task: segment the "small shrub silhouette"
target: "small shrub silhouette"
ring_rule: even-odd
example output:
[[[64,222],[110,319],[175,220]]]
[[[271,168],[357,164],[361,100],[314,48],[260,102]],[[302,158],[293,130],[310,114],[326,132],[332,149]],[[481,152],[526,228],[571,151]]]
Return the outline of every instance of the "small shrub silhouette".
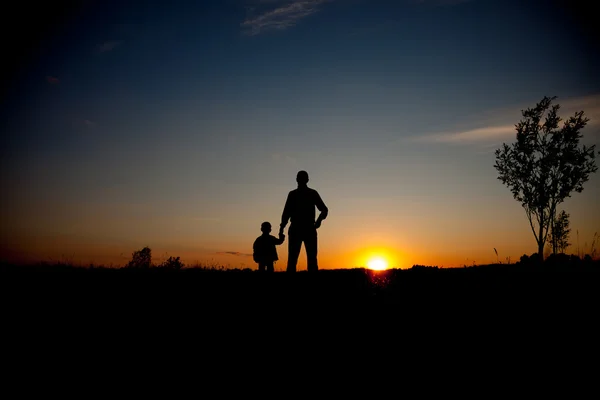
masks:
[[[558,266],[567,265],[571,264],[573,260],[571,258],[569,255],[562,253],[552,253],[544,262],[544,264],[549,265],[553,265]]]
[[[415,264],[409,269],[414,270],[436,270],[440,268],[437,266],[429,266],[417,264]]]
[[[171,256],[165,261],[161,264],[158,266],[161,268],[176,270],[179,270],[185,266],[180,260],[180,257],[173,257]]]
[[[132,258],[125,267],[129,268],[150,268],[151,264],[151,249],[148,247],[144,247],[143,249],[136,251],[132,252]]]
[[[529,263],[533,265],[538,265],[542,263],[543,259],[542,260],[542,255],[536,252],[536,253],[531,254],[529,258]]]

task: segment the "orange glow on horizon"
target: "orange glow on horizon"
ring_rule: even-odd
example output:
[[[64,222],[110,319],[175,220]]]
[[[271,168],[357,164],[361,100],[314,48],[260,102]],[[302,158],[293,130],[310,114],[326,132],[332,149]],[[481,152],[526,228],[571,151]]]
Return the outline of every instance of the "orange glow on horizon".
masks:
[[[131,259],[132,253],[148,245],[152,250],[152,262],[158,265],[170,256],[179,257],[186,267],[197,266],[250,269],[257,270],[257,265],[251,257],[252,248],[244,238],[222,243],[216,240],[200,240],[196,243],[184,237],[168,240],[148,239],[131,241],[119,239],[67,234],[3,235],[0,250],[0,261],[22,264],[44,261],[50,263],[65,263],[86,266],[92,264],[96,266],[117,267],[123,266]],[[498,247],[498,256],[494,251],[494,247],[486,248],[476,243],[471,244],[458,242],[454,247],[446,249],[437,248],[428,242],[423,244],[391,239],[381,236],[370,236],[365,234],[360,240],[324,240],[318,257],[319,269],[341,269],[364,268],[373,271],[400,269],[409,269],[414,265],[438,266],[442,268],[460,268],[467,266],[494,264],[500,261],[504,264],[514,264],[522,254],[532,254],[535,250],[535,242],[526,235],[529,241],[516,239],[514,244],[510,242],[504,247]],[[287,244],[278,247],[280,259],[275,266],[275,271],[285,271],[287,259]],[[298,271],[306,270],[306,256],[303,248],[298,261]],[[577,249],[569,248],[568,253],[573,254]],[[240,251],[226,251],[230,249]]]

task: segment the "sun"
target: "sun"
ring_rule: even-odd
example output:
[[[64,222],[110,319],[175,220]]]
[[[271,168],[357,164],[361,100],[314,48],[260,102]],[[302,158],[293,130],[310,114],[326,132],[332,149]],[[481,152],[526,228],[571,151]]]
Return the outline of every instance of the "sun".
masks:
[[[374,270],[386,270],[388,266],[388,265],[387,261],[380,257],[376,257],[378,258],[373,258],[368,261],[367,265],[369,269]]]

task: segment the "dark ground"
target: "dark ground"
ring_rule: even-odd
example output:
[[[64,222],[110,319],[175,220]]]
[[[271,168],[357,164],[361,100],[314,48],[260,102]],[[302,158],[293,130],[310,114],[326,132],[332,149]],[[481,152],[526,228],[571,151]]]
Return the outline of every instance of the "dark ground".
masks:
[[[236,383],[227,377],[243,376],[249,372],[268,380],[271,375],[286,375],[298,385],[311,375],[330,376],[345,368],[354,371],[396,371],[407,366],[437,382],[439,374],[453,373],[473,380],[474,373],[493,374],[497,387],[534,375],[544,368],[564,377],[567,371],[592,371],[584,366],[595,360],[598,353],[598,331],[600,266],[596,263],[585,266],[542,266],[504,265],[449,269],[421,268],[378,272],[360,269],[322,270],[313,275],[306,272],[263,274],[253,271],[130,269],[80,269],[56,266],[24,267],[0,266],[0,283],[4,361],[20,376],[27,377],[36,369],[45,374],[50,370],[71,380],[75,373],[93,378],[91,371],[120,371],[122,376],[148,370],[146,378],[161,379],[151,371],[168,371],[176,376],[187,371],[201,371],[203,377],[225,378],[230,391]],[[64,364],[70,369],[68,377],[61,372]],[[204,385],[211,382],[207,378],[198,380]],[[346,381],[343,387],[350,388],[353,383]]]

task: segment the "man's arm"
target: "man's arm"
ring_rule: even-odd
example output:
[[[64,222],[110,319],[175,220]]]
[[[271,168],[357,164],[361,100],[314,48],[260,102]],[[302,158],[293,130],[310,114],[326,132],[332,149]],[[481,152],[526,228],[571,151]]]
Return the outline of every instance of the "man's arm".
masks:
[[[320,213],[315,223],[315,227],[318,228],[320,227],[322,221],[327,218],[328,214],[328,209],[317,191],[315,191],[315,204]]]
[[[288,222],[290,218],[291,206],[291,193],[288,193],[288,194],[284,208],[282,214],[280,228],[279,233],[282,234],[284,229]]]

